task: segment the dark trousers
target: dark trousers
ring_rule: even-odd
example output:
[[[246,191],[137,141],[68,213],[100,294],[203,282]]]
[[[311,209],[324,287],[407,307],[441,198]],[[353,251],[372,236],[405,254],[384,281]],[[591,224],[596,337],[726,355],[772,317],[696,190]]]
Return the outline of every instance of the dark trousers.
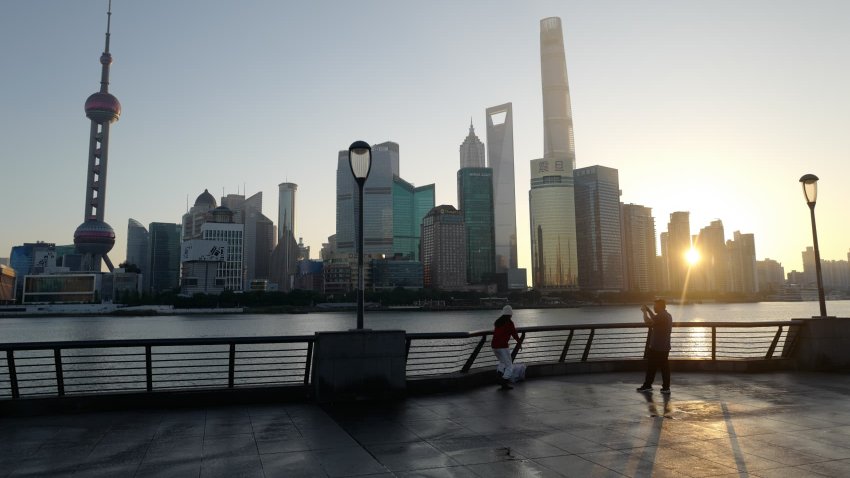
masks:
[[[670,388],[670,371],[668,359],[669,351],[658,351],[651,349],[647,349],[647,370],[643,386],[651,386],[656,376],[656,372],[660,367],[662,375],[662,388]]]

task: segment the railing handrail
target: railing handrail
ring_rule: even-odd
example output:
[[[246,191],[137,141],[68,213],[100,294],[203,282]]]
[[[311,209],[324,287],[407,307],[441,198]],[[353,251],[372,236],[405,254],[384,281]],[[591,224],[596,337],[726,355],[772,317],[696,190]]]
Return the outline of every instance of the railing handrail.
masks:
[[[285,343],[309,343],[315,341],[315,335],[298,335],[294,336],[263,336],[229,337],[181,338],[153,339],[112,339],[100,340],[66,341],[21,342],[9,343],[0,343],[0,351],[15,350],[45,350],[59,348],[63,349],[82,348],[110,348],[156,346],[187,346],[210,345],[250,344]]]

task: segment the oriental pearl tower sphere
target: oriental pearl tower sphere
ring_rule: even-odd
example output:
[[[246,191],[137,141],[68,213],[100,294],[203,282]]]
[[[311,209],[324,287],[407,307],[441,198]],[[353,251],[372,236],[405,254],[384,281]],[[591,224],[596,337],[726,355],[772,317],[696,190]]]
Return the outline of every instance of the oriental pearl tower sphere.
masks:
[[[111,272],[114,268],[107,254],[115,244],[115,233],[111,226],[104,222],[108,152],[110,125],[119,119],[121,112],[121,106],[117,98],[108,92],[109,70],[112,60],[109,50],[111,15],[111,1],[110,1],[104,52],[99,59],[102,66],[100,91],[89,96],[85,103],[86,116],[90,119],[91,125],[84,221],[74,232],[74,242],[76,251],[83,255],[83,270],[100,272],[102,259]]]

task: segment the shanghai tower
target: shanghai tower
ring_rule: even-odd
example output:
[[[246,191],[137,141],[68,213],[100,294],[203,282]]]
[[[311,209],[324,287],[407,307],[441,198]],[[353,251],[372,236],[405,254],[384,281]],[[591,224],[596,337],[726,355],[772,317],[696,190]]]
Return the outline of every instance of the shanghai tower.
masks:
[[[113,271],[113,266],[107,254],[115,244],[115,232],[104,220],[110,125],[119,119],[121,112],[121,106],[117,98],[108,92],[109,78],[109,69],[112,62],[112,57],[109,51],[111,15],[111,1],[107,16],[107,26],[104,51],[100,57],[102,68],[101,73],[100,90],[89,96],[85,103],[86,116],[91,120],[84,221],[74,232],[75,251],[83,256],[82,267],[85,271],[101,272],[101,259],[105,262],[109,270]]]
[[[572,117],[561,19],[557,17],[551,17],[540,20],[540,44],[542,91],[544,122],[544,158],[552,160],[562,160],[568,163],[570,170],[575,169],[575,149]]]

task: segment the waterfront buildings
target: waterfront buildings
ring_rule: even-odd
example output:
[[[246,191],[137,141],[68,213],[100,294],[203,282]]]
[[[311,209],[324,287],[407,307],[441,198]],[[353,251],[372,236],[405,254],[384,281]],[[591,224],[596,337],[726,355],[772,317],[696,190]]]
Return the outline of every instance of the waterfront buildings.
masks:
[[[179,286],[180,268],[181,225],[168,223],[152,222],[148,228],[150,236],[150,261],[149,276],[150,292],[158,293],[176,290]]]
[[[458,204],[463,215],[466,229],[466,248],[467,264],[466,281],[471,284],[482,284],[493,280],[493,275],[495,271],[495,238],[493,192],[493,173],[491,168],[479,167],[462,167],[457,173],[457,182]],[[461,165],[464,162],[462,154]]]
[[[253,280],[268,280],[270,276],[270,261],[276,242],[276,236],[273,221],[262,214],[262,192],[258,192],[249,197],[237,194],[230,194],[222,197],[221,205],[233,211],[233,222],[244,225],[243,255],[244,279],[242,289],[246,291]]]
[[[581,289],[599,291],[618,291],[623,289],[623,275],[622,246],[618,173],[616,169],[600,166],[591,166],[574,170],[576,242],[578,265],[578,280]]]
[[[451,205],[442,205],[433,208],[425,217],[422,223],[422,251],[423,285],[427,288],[446,290],[453,289],[463,289],[466,285],[466,229],[464,223],[464,215]]]
[[[242,291],[244,286],[243,252],[244,248],[244,224],[234,223],[234,212],[224,206],[220,206],[213,211],[211,220],[201,226],[202,239],[226,243],[226,253],[223,261],[219,263],[215,279],[222,282],[224,289],[234,291]]]
[[[757,293],[759,290],[758,277],[756,269],[756,256],[754,234],[743,234],[739,231],[735,231],[733,235],[733,240],[727,241],[727,248],[729,252],[730,260],[730,288],[732,292],[750,295]]]
[[[295,238],[296,232],[296,200],[297,184],[287,182],[278,184],[278,242],[280,242],[285,235],[290,234]]]
[[[211,218],[212,212],[217,206],[217,202],[211,193],[206,188],[196,199],[193,205],[182,218],[182,240],[196,239],[201,237],[201,226]]]
[[[512,104],[506,103],[486,109],[487,148],[488,164],[493,173],[494,221],[496,273],[506,273],[508,269],[517,269],[517,239],[514,160],[513,125]]]
[[[371,278],[371,290],[390,290],[399,287],[410,289],[421,289],[423,286],[423,263],[417,260],[412,260],[400,255],[389,258],[375,259],[370,260]]]
[[[654,219],[651,208],[640,205],[621,203],[620,207],[621,215],[621,232],[623,252],[623,286],[624,290],[636,292],[652,292],[657,290],[656,232]]]
[[[702,228],[699,233],[695,246],[699,253],[699,262],[691,267],[699,272],[697,280],[694,284],[698,287],[691,286],[691,290],[701,290],[717,294],[721,294],[730,291],[729,284],[729,273],[730,257],[726,246],[724,229],[722,221],[718,219],[711,222],[709,226]]]
[[[531,186],[529,192],[529,212],[531,231],[532,275],[533,287],[541,289],[574,289],[578,287],[579,273],[574,194],[573,171],[565,160],[534,159],[530,163]]]
[[[772,293],[778,293],[783,290],[785,283],[785,274],[782,264],[769,258],[765,258],[764,260],[756,261],[756,269],[758,278],[758,282],[760,291]]]
[[[181,295],[190,296],[198,293],[209,294],[219,294],[225,290],[225,282],[224,277],[219,276],[218,271],[227,258],[227,243],[222,240],[191,239],[183,242],[181,250],[181,264],[182,268],[181,279]]]
[[[15,293],[17,278],[16,271],[11,267],[5,264],[0,263],[0,304],[7,304],[14,303],[16,299],[16,295]]]
[[[114,268],[107,254],[115,244],[115,231],[104,221],[110,132],[110,125],[118,120],[121,114],[121,105],[115,96],[108,92],[110,67],[113,59],[109,50],[110,42],[111,6],[107,14],[107,25],[104,50],[100,57],[100,62],[102,66],[100,86],[100,90],[88,97],[85,103],[86,116],[90,119],[90,131],[86,189],[84,211],[84,222],[74,231],[74,242],[77,252],[83,256],[82,269],[88,271],[100,272],[102,260],[111,272]]]
[[[97,273],[59,273],[57,274],[48,274],[28,275],[24,276],[23,294],[21,300],[21,304],[84,303],[93,303],[100,300],[101,282],[105,274]]]
[[[434,207],[435,197],[435,185],[433,184],[417,187],[397,176],[393,177],[393,215],[392,219],[393,231],[393,255],[398,255],[413,260],[419,260],[419,245],[422,219]]]

